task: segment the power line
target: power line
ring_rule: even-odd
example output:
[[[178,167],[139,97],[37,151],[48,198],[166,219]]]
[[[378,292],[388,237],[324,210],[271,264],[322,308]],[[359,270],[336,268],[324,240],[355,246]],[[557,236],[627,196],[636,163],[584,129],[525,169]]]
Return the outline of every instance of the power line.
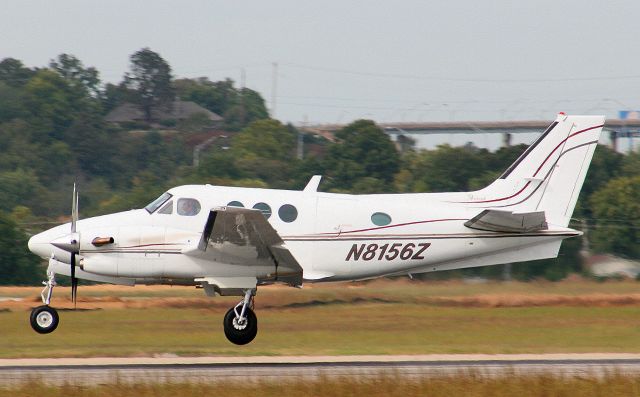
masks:
[[[579,77],[530,78],[520,78],[516,79],[506,78],[468,78],[433,76],[426,76],[403,74],[394,74],[370,72],[316,66],[312,66],[295,63],[286,63],[283,65],[295,68],[324,72],[337,73],[382,78],[391,78],[400,79],[457,82],[497,83],[528,83],[551,82],[565,82],[570,81],[574,82],[587,81],[606,81],[636,79],[640,79],[640,75],[601,76]]]

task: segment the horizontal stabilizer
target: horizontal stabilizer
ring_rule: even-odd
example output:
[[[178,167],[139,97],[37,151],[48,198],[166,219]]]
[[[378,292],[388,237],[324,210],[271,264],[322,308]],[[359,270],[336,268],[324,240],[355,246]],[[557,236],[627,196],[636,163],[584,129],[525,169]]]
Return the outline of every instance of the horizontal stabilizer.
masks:
[[[487,209],[465,223],[465,226],[475,229],[499,232],[506,232],[525,233],[535,231],[548,229],[544,211],[521,213],[516,213],[509,211]]]

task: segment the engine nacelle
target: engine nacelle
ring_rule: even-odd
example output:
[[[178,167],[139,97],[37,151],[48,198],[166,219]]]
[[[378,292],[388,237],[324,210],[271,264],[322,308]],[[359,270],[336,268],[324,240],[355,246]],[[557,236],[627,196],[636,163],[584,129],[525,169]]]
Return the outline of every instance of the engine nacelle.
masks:
[[[96,256],[84,257],[79,261],[79,266],[83,271],[99,275],[118,277],[118,266],[117,259],[112,257],[108,257],[101,255],[94,255]]]

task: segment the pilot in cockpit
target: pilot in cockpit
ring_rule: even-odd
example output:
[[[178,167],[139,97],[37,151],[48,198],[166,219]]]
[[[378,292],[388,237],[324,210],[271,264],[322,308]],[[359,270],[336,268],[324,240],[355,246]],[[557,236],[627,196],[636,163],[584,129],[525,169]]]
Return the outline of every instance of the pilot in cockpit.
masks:
[[[178,200],[177,209],[178,215],[189,216],[194,216],[198,214],[200,210],[200,204],[197,200],[190,198],[182,198]]]

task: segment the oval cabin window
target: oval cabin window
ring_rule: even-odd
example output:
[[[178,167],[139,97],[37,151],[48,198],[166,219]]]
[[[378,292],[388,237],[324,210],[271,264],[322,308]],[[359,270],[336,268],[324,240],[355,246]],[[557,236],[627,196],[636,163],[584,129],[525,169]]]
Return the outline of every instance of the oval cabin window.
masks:
[[[262,202],[255,204],[252,209],[257,209],[261,211],[265,218],[269,219],[272,213],[271,208],[268,204]]]
[[[282,221],[289,223],[294,221],[297,219],[298,213],[297,208],[292,205],[288,204],[284,204],[279,208],[278,213],[279,216]]]
[[[232,201],[228,203],[227,206],[238,207],[244,208],[244,206],[241,202],[237,201]]]
[[[378,226],[383,226],[387,225],[391,223],[391,218],[388,214],[380,212],[375,212],[377,213],[372,214],[371,219],[372,223]]]

